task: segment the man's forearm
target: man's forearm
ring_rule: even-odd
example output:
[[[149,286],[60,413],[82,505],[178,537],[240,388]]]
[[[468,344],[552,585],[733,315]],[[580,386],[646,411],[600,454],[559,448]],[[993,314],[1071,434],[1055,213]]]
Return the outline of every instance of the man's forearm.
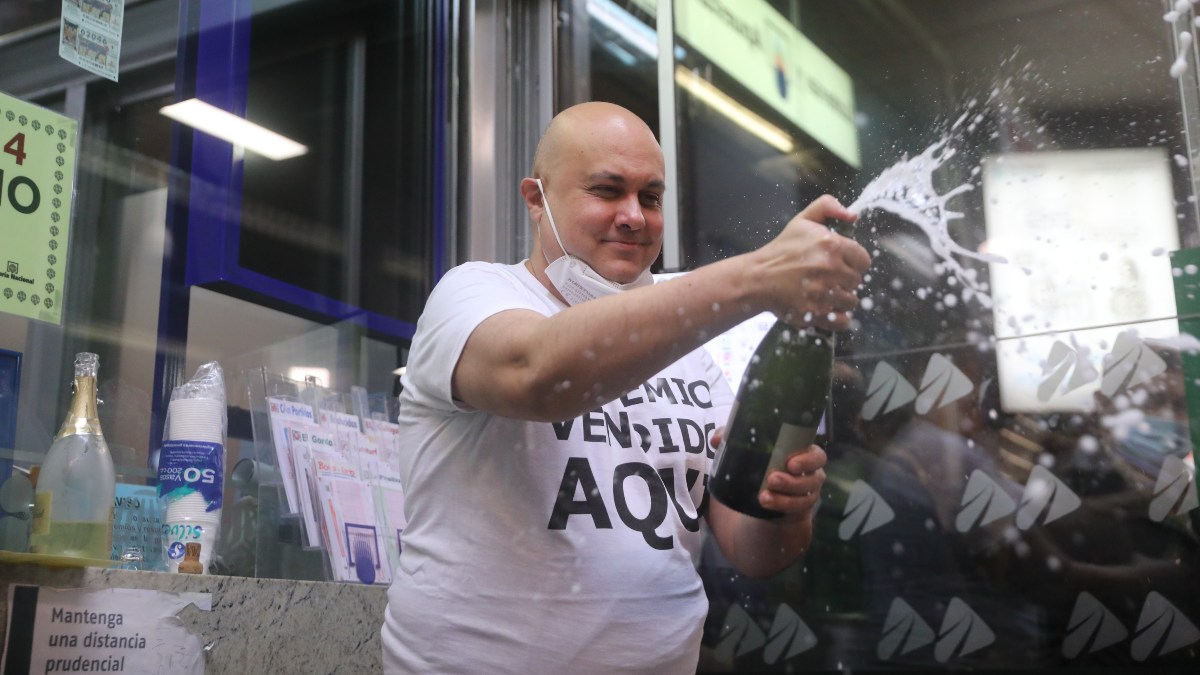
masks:
[[[471,340],[463,352],[481,360],[464,359],[456,376],[463,399],[478,409],[509,417],[542,421],[558,421],[580,415],[622,395],[721,332],[762,311],[762,303],[751,298],[742,279],[750,271],[748,258],[741,256],[709,265],[688,275],[649,287],[590,301],[545,318],[497,315],[480,326],[476,333],[485,333],[474,354]],[[499,340],[494,331],[507,332]]]
[[[807,552],[812,543],[813,529],[812,524],[813,510],[775,520],[757,519],[732,510],[715,500],[710,499],[708,520],[710,528],[722,552],[738,571],[752,578],[761,579],[772,576],[800,560]]]
[[[836,330],[846,329],[857,300],[855,291],[871,258],[857,242],[836,235],[822,224],[827,217],[854,218],[836,200],[825,195],[792,219],[778,236],[760,249],[705,266],[678,279],[582,303],[547,318],[527,310],[504,312],[485,320],[469,338],[454,372],[454,396],[476,408],[502,416],[539,421],[557,421],[579,415],[621,395],[719,333],[760,312],[771,311],[786,320]]]

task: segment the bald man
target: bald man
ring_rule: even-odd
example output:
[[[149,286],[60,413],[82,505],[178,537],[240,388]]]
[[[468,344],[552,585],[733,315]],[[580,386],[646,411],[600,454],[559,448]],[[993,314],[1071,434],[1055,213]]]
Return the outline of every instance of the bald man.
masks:
[[[695,672],[707,600],[693,562],[700,549],[703,520],[730,561],[748,576],[766,577],[799,560],[812,538],[811,516],[824,475],[825,453],[817,446],[795,449],[784,470],[772,473],[759,502],[787,515],[771,521],[747,517],[705,497],[715,447],[732,403],[732,392],[702,346],[711,337],[763,311],[834,330],[846,329],[869,254],[821,225],[829,217],[852,221],[855,217],[828,195],[813,202],[764,247],[656,284],[648,271],[662,247],[664,159],[652,131],[637,116],[613,104],[585,102],[556,115],[539,144],[530,176],[519,183],[535,234],[529,259],[514,265],[474,262],[450,270],[435,288],[417,325],[401,395],[402,467],[408,524],[381,635],[387,672],[538,673]]]

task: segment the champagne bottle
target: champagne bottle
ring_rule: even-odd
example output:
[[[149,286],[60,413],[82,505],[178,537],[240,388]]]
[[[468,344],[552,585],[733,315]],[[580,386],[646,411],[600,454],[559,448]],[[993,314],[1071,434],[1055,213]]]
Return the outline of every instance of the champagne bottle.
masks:
[[[35,553],[110,560],[115,490],[115,476],[112,458],[102,432],[98,416],[96,392],[98,355],[84,352],[76,355],[74,370],[74,393],[70,409],[41,466],[36,487],[34,516],[31,538],[31,550]]]
[[[831,390],[835,338],[830,331],[814,327],[797,328],[778,320],[758,345],[745,371],[716,457],[708,488],[710,495],[730,508],[754,517],[768,519],[782,517],[782,513],[762,507],[758,498],[771,471],[783,469],[790,455],[818,440],[821,422],[828,408]],[[836,234],[852,237],[853,224],[830,218],[825,222]]]
[[[762,507],[758,498],[771,471],[783,468],[789,455],[813,443],[828,403],[833,362],[833,337],[829,332],[811,327],[800,329],[778,320],[766,334],[756,349],[744,373],[708,486],[713,497],[730,508],[754,517],[766,519],[781,517],[782,513]]]

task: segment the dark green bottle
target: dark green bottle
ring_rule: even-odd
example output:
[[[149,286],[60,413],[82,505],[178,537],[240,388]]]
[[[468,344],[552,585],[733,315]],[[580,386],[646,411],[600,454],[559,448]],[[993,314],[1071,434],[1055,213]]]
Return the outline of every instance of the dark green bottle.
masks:
[[[798,329],[778,320],[762,339],[745,370],[715,462],[708,488],[713,497],[730,508],[754,517],[768,519],[783,516],[779,512],[761,507],[758,498],[770,470],[781,468],[792,453],[811,444],[815,438],[829,399],[833,361],[833,336],[828,332],[813,328]]]

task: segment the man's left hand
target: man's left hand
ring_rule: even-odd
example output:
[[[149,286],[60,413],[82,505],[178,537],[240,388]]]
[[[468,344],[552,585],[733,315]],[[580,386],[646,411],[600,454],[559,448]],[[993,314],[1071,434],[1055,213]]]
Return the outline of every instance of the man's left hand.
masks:
[[[765,508],[784,513],[787,520],[808,519],[820,496],[820,491],[825,479],[824,467],[828,457],[821,447],[814,444],[788,458],[784,469],[771,471],[766,479],[766,488],[759,495],[760,504]]]

